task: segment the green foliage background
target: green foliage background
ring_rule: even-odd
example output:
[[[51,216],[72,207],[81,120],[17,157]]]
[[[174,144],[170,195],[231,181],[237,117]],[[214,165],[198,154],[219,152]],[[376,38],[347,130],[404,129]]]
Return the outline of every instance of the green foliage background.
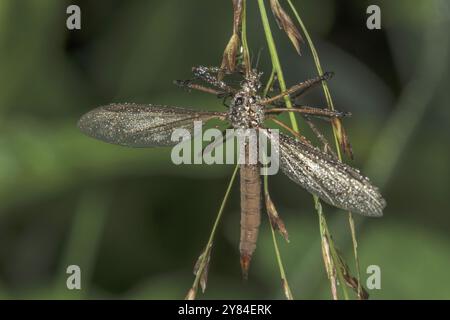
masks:
[[[190,106],[212,110],[223,108],[220,100],[198,93],[188,93],[173,86],[172,79],[189,79],[192,65],[218,65],[231,32],[232,1],[136,1],[75,1],[82,9],[82,31],[66,30],[66,7],[73,2],[56,0],[0,0],[0,298],[107,298],[144,299],[183,298],[193,281],[192,266],[206,241],[233,166],[176,166],[171,163],[169,149],[130,149],[106,144],[87,138],[76,129],[76,122],[81,114],[97,106],[113,102],[130,102]],[[360,168],[381,187],[389,204],[382,219],[356,218],[363,279],[367,265],[380,265],[382,273],[382,289],[369,291],[373,299],[450,298],[449,127],[449,4],[445,1],[368,1],[296,0],[295,4],[313,37],[325,69],[337,73],[330,85],[336,108],[354,113],[345,123],[357,158],[351,163]],[[287,274],[294,297],[304,299],[330,298],[329,284],[323,267],[317,218],[310,195],[281,174],[269,179],[272,197],[287,226],[291,241],[289,245],[280,241]],[[283,298],[268,223],[264,220],[248,283],[241,281],[238,253],[239,221],[239,193],[235,186],[213,249],[208,288],[203,298]],[[313,61],[305,45],[303,57],[298,57],[285,35],[277,30],[275,36],[288,83],[293,84],[315,75]],[[325,211],[337,244],[353,268],[351,240],[346,214],[325,205]],[[268,75],[270,63],[256,5],[249,0],[249,45],[254,55],[263,47],[260,69]],[[65,269],[70,263],[82,267],[82,291],[67,291]],[[382,11],[382,31],[370,31],[365,27],[368,4],[378,4]],[[321,90],[317,90],[305,97],[305,104],[326,105]]]

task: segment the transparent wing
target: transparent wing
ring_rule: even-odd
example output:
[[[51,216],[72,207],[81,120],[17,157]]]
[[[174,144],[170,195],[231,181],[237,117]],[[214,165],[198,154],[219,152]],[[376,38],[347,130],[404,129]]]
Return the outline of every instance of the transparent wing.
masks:
[[[153,105],[123,104],[111,104],[111,105],[99,107],[83,115],[79,121],[78,126],[82,132],[91,137],[110,143],[133,147],[147,147],[170,146],[178,142],[171,142],[171,136],[174,129],[180,128],[189,130],[192,136],[194,121],[205,121],[215,118],[225,119],[225,114],[220,112],[200,112],[183,108]]]
[[[386,203],[376,187],[371,184],[368,178],[361,175],[358,170],[351,167],[335,159],[315,147],[280,133],[279,136],[279,143],[280,165],[282,171],[292,180],[327,203],[337,207],[367,216],[381,217]],[[275,142],[272,136],[272,143]]]

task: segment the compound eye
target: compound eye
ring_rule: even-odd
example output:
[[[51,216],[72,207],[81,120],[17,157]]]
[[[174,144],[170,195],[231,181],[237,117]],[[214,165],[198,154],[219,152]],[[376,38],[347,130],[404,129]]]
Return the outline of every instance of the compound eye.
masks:
[[[244,101],[245,100],[241,97],[237,97],[235,100],[235,105],[238,106],[242,105]]]

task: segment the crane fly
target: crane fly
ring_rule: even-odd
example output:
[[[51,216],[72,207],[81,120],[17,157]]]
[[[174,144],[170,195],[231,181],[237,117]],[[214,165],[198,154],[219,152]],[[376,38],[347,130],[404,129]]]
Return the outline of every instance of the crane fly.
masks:
[[[78,123],[78,127],[89,136],[110,143],[131,147],[158,147],[171,146],[175,144],[171,139],[171,133],[179,127],[193,132],[194,121],[206,122],[212,119],[226,120],[233,129],[252,129],[265,132],[271,143],[277,144],[279,151],[279,161],[281,169],[289,178],[330,205],[366,216],[373,217],[381,216],[386,203],[376,187],[357,170],[341,162],[331,155],[312,145],[304,138],[300,137],[294,138],[279,132],[279,139],[274,139],[271,129],[266,129],[263,124],[265,120],[273,118],[283,112],[297,112],[307,117],[312,116],[330,119],[338,117],[346,117],[347,113],[333,110],[294,105],[294,108],[282,108],[279,103],[285,96],[297,97],[309,89],[331,77],[330,73],[302,82],[281,93],[271,97],[262,96],[258,93],[261,87],[260,77],[263,74],[254,69],[246,73],[239,89],[229,86],[219,75],[222,70],[216,67],[200,67],[193,68],[194,79],[174,82],[180,86],[232,99],[227,112],[219,112],[198,111],[185,108],[156,105],[122,104],[112,104],[94,109],[82,116]],[[240,257],[243,274],[246,278],[252,256],[255,250],[259,230],[261,211],[261,189],[260,164],[242,163],[240,167],[241,208]],[[196,80],[201,80],[209,85],[198,84]],[[247,155],[248,143],[244,148]]]

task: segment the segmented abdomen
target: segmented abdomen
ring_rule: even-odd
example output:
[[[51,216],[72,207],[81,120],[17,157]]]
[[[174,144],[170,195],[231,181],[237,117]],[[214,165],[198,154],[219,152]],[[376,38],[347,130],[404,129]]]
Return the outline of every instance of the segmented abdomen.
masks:
[[[241,228],[240,245],[241,265],[244,277],[247,277],[248,270],[251,258],[256,246],[259,231],[261,206],[261,183],[259,166],[255,164],[242,164],[240,168],[241,200]]]

